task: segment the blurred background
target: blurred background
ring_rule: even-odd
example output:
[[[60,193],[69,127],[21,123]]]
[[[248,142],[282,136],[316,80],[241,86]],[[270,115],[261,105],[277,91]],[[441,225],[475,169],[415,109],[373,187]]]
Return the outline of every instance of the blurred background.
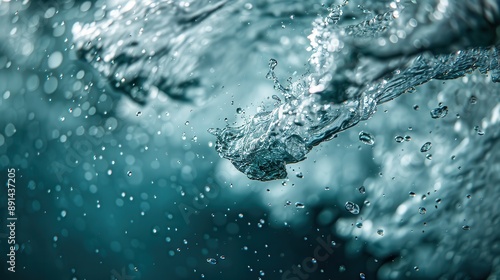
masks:
[[[282,81],[299,79],[308,72],[309,44],[312,22],[336,1],[305,3],[298,1],[211,2],[181,1],[155,6],[155,2],[115,1],[28,1],[0,0],[0,179],[7,183],[8,168],[16,168],[16,273],[7,272],[8,263],[3,261],[0,279],[382,279],[497,279],[500,274],[500,215],[497,200],[500,196],[499,85],[491,82],[490,77],[475,72],[456,80],[432,81],[391,102],[382,104],[374,116],[312,150],[305,161],[288,166],[288,179],[268,182],[251,181],[215,152],[215,137],[206,131],[210,128],[239,125],[257,112],[275,107],[277,91],[266,77],[270,57],[278,61],[276,72]],[[0,192],[1,219],[0,242],[2,260],[7,260],[7,188]],[[431,110],[446,104],[448,113],[441,118],[431,118]],[[370,145],[359,140],[360,132],[370,133],[375,141]],[[346,210],[346,203],[359,206],[359,212]]]

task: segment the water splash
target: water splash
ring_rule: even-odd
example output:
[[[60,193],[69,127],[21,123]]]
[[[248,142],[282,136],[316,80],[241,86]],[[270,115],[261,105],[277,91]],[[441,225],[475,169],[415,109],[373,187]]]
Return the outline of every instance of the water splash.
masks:
[[[316,20],[310,37],[312,54],[309,63],[316,70],[305,78],[294,83],[288,88],[281,86],[274,73],[277,62],[271,59],[268,77],[274,80],[275,86],[285,97],[285,101],[271,111],[258,113],[241,126],[208,130],[217,137],[216,149],[222,157],[230,160],[235,167],[250,178],[265,181],[286,178],[286,164],[295,163],[305,159],[307,154],[314,146],[331,139],[340,132],[370,118],[376,111],[377,105],[393,99],[405,93],[414,91],[415,87],[434,79],[446,80],[461,77],[477,69],[484,74],[490,71],[492,81],[496,82],[500,80],[499,54],[500,46],[471,47],[491,41],[471,38],[456,41],[448,48],[443,48],[439,37],[422,45],[396,38],[421,34],[437,34],[439,25],[455,22],[460,30],[471,28],[470,24],[455,20],[455,16],[471,9],[460,4],[444,8],[438,5],[434,11],[443,18],[430,25],[401,20],[414,16],[417,9],[416,4],[398,4],[392,3],[385,7],[386,12],[378,13],[364,9],[359,16],[364,19],[354,25],[341,15],[349,4],[345,3],[330,9],[327,16]],[[477,23],[478,28],[498,23],[498,9],[491,17],[483,18],[484,14],[472,13],[479,19],[470,21]],[[373,41],[379,42],[380,51],[371,47]],[[442,117],[447,108],[440,111],[438,115]],[[492,36],[489,28],[484,37]],[[461,49],[447,54],[446,51]],[[431,37],[422,37],[426,40]]]

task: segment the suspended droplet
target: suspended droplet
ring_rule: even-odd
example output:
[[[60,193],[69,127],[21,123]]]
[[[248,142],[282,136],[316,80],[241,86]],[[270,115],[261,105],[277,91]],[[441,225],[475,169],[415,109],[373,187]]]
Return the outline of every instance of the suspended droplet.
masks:
[[[269,61],[269,69],[274,70],[278,63],[276,59],[271,58]]]
[[[432,160],[432,154],[426,154],[425,158],[426,156],[426,159],[431,160]]]
[[[398,143],[402,143],[404,141],[404,137],[399,135],[394,138],[394,140]]]
[[[427,142],[421,147],[420,151],[423,153],[428,151],[432,148],[432,144],[431,142]]]
[[[383,236],[384,236],[384,230],[382,229],[378,229],[377,232],[378,235]]]
[[[304,204],[300,202],[296,202],[295,205],[296,208],[300,208],[300,209],[305,207],[305,205]]]
[[[470,99],[470,104],[476,104],[477,102],[477,97],[475,96],[471,96]]]
[[[239,114],[241,114],[243,112],[242,108],[237,107],[239,108],[236,109],[236,113]]]
[[[141,110],[140,112],[139,110],[136,114],[136,116],[141,116],[142,114]]]
[[[433,119],[441,118],[445,117],[448,113],[448,107],[446,106],[440,106],[430,111],[430,114]]]
[[[414,192],[409,192],[409,196],[414,197],[415,197],[416,193]]]
[[[422,207],[419,207],[419,214],[423,215],[426,214],[426,208]]]
[[[411,136],[407,135],[405,135],[404,138],[405,141],[408,142],[412,140]]]
[[[360,210],[359,206],[353,202],[347,201],[345,204],[345,209],[349,212],[355,215],[359,214]]]
[[[303,174],[304,173],[300,172],[296,174],[296,177],[299,178],[303,178]]]
[[[480,128],[479,126],[475,126],[474,129],[477,133],[477,134],[481,136],[485,134],[484,133]]]
[[[363,225],[362,222],[357,222],[356,225],[357,228],[362,228]]]
[[[128,177],[132,176],[132,172],[130,171],[128,171],[127,174],[127,176],[130,176]]]
[[[207,262],[213,265],[217,264],[217,260],[214,258],[207,258]]]
[[[470,230],[470,226],[466,225],[465,225],[461,227],[463,228],[461,229],[466,230]]]
[[[365,194],[366,190],[364,186],[362,186],[358,188],[358,190],[361,194]]]
[[[413,107],[413,109],[417,111],[419,108],[419,106],[415,104]]]
[[[414,266],[414,270],[417,271],[419,271],[419,267],[418,266]]]
[[[364,273],[360,273],[360,279],[366,279],[366,277]]]
[[[372,145],[376,142],[375,141],[374,137],[370,134],[366,132],[362,131],[359,134],[359,140],[365,144],[368,145]]]

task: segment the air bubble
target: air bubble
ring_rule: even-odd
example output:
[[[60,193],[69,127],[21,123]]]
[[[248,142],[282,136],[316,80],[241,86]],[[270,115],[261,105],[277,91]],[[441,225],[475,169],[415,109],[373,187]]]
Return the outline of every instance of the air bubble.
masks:
[[[431,142],[426,142],[420,149],[421,152],[424,153],[428,151],[432,148],[432,146]]]
[[[355,215],[359,214],[360,210],[359,206],[353,202],[349,201],[348,200],[345,204],[345,209],[349,212]]]
[[[376,142],[375,141],[374,137],[370,134],[366,132],[362,131],[359,134],[359,140],[365,144],[368,145],[372,145]]]
[[[430,114],[433,119],[441,118],[445,117],[448,113],[448,107],[446,106],[442,106],[442,105],[430,111]]]
[[[305,207],[305,205],[304,204],[300,202],[296,202],[295,205],[295,207],[301,209]]]

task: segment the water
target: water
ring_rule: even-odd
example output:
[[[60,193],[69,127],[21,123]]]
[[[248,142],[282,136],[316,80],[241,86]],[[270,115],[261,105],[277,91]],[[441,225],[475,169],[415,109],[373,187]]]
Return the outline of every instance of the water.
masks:
[[[173,279],[235,279],[243,274],[256,279],[282,279],[298,277],[295,267],[312,279],[424,279],[451,278],[486,279],[500,276],[498,244],[499,211],[498,207],[500,106],[497,38],[494,26],[498,26],[497,1],[325,1],[177,1],[1,1],[0,10],[0,169],[16,168],[19,223],[17,229],[18,270],[12,279],[53,278],[86,279],[153,279],[167,276]],[[41,265],[38,260],[57,255]],[[0,201],[6,201],[6,193],[0,193]]]
[[[236,168],[252,179],[264,180],[282,179],[287,176],[286,164],[298,162],[305,159],[308,152],[321,142],[329,140],[340,132],[370,118],[375,112],[378,105],[393,99],[404,93],[413,91],[415,87],[433,79],[445,80],[458,78],[476,69],[483,73],[491,72],[492,81],[498,82],[500,78],[499,74],[498,55],[500,49],[494,46],[471,48],[476,43],[470,42],[453,45],[449,49],[460,49],[452,54],[442,54],[440,38],[428,43],[429,46],[409,46],[398,42],[398,38],[420,32],[435,32],[435,26],[408,26],[399,19],[411,16],[420,16],[411,14],[416,5],[409,3],[405,5],[393,3],[385,13],[370,12],[366,10],[351,11],[350,17],[359,18],[354,25],[350,19],[341,17],[347,2],[342,5],[334,6],[326,17],[317,19],[310,37],[312,54],[309,61],[314,71],[305,78],[298,81],[286,88],[279,83],[274,72],[277,63],[275,59],[270,60],[268,77],[275,81],[275,88],[284,95],[286,101],[271,111],[261,112],[253,117],[242,126],[209,131],[218,137],[216,148],[221,156],[230,160]],[[444,118],[448,111],[447,106],[441,106],[431,111],[432,118]],[[377,42],[381,49],[372,49],[373,42]],[[384,45],[391,45],[393,49],[389,50]],[[437,8],[436,13],[445,14]],[[363,42],[370,37],[370,42]],[[468,26],[458,26],[464,29]],[[385,41],[388,36],[390,42]]]

